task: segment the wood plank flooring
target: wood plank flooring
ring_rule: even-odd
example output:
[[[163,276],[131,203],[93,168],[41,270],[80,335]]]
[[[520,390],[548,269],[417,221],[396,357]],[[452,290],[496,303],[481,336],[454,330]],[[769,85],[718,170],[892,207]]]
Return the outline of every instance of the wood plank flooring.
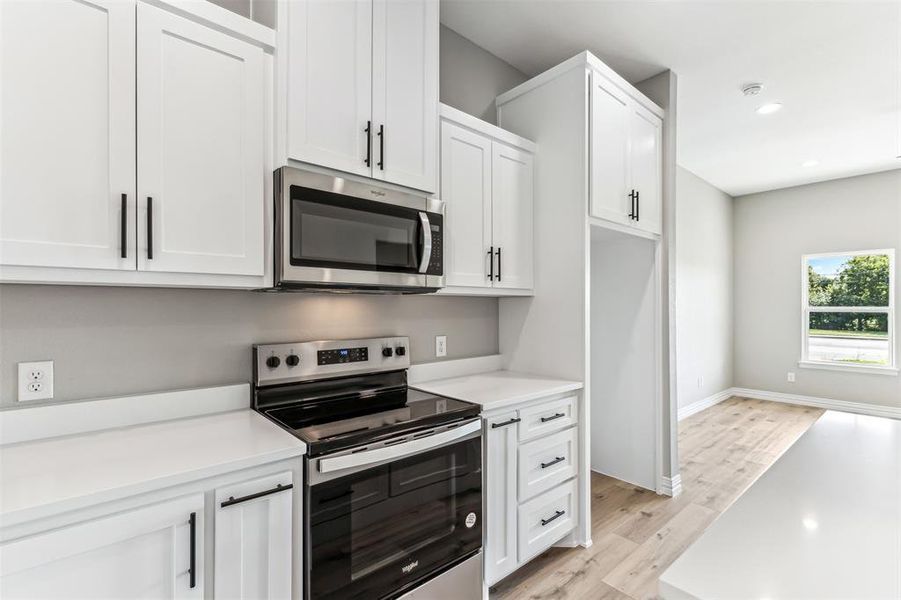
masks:
[[[823,410],[749,399],[731,398],[680,422],[679,445],[683,493],[676,499],[660,496],[606,476],[592,473],[592,528],[593,546],[589,548],[552,548],[492,588],[491,600],[648,600],[656,597],[658,577],[704,530],[723,511],[822,415]]]

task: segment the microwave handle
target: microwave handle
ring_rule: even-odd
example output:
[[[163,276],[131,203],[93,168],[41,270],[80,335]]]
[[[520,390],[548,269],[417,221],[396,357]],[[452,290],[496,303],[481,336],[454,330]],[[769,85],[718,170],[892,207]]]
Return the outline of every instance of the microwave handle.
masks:
[[[420,273],[426,273],[428,269],[432,252],[432,237],[430,224],[428,214],[424,212],[419,212],[419,217],[422,229],[422,247],[421,260],[418,271]]]

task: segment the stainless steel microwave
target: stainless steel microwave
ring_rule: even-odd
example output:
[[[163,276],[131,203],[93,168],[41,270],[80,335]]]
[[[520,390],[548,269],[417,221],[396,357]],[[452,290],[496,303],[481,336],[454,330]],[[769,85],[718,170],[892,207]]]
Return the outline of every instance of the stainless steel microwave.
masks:
[[[382,293],[431,293],[445,285],[443,262],[444,203],[438,200],[332,176],[283,166],[275,172],[274,289],[279,290],[335,291]]]

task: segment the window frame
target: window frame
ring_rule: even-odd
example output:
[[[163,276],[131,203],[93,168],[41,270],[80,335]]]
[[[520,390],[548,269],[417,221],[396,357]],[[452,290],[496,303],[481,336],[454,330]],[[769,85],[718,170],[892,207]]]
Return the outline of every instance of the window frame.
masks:
[[[801,255],[801,358],[798,366],[806,368],[890,375],[898,375],[895,327],[895,292],[896,258],[894,249],[867,250],[815,253]],[[851,307],[811,306],[809,298],[809,283],[808,266],[810,259],[836,257],[870,256],[868,255],[887,255],[889,259],[889,294],[887,307],[863,306]],[[846,363],[835,361],[812,360],[809,356],[809,334],[810,314],[815,312],[862,313],[887,313],[888,328],[888,365],[882,365]]]

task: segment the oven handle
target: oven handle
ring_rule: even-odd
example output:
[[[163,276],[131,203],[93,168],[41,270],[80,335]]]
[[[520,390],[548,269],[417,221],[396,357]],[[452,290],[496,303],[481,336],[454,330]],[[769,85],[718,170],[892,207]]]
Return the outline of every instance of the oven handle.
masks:
[[[470,435],[481,430],[481,419],[477,419],[471,422],[456,428],[401,444],[392,445],[366,451],[329,458],[319,459],[318,470],[321,474],[358,467],[390,460],[395,460],[415,454],[434,449]]]
[[[432,251],[432,237],[430,223],[427,212],[419,212],[419,217],[423,232],[422,237],[422,256],[418,271],[420,273],[426,273],[428,269]]]

